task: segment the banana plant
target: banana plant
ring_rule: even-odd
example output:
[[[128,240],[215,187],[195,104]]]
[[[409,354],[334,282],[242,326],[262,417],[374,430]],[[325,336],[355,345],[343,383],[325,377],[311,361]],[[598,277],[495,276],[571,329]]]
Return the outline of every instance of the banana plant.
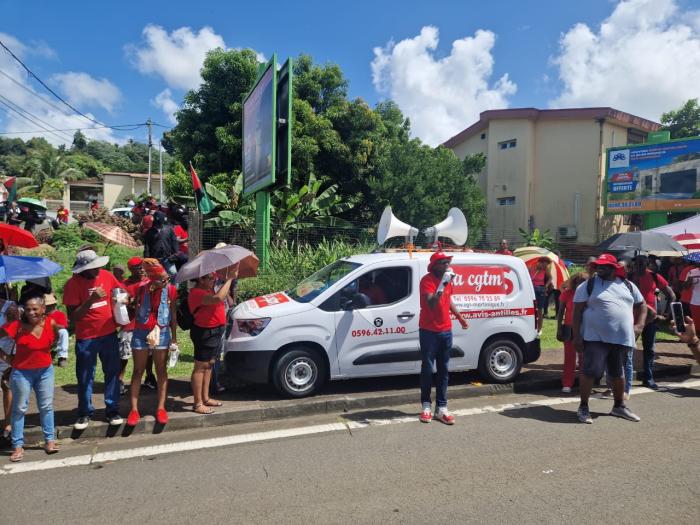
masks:
[[[211,218],[209,218],[205,221],[207,225],[227,227],[235,225],[242,229],[248,229],[254,227],[255,217],[255,204],[254,200],[249,198],[244,200],[242,197],[243,185],[243,176],[239,173],[233,186],[232,196],[228,196],[226,193],[210,183],[205,183],[205,189],[210,198],[216,206]]]
[[[549,229],[542,232],[536,227],[531,233],[519,227],[519,232],[523,240],[525,246],[536,246],[545,248],[551,250],[555,249],[555,240]]]

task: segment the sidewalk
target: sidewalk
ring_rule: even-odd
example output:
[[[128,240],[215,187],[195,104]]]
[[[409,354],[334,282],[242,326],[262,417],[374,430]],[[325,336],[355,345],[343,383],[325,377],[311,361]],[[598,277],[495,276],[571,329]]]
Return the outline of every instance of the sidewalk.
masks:
[[[344,412],[357,409],[385,407],[415,402],[418,410],[418,380],[417,375],[340,381],[329,383],[320,394],[314,397],[296,400],[281,399],[270,386],[252,385],[227,391],[217,398],[225,404],[210,415],[193,414],[189,378],[176,378],[169,381],[168,401],[166,407],[171,418],[165,429],[155,423],[156,392],[142,387],[140,399],[141,421],[137,427],[109,427],[104,421],[104,409],[101,384],[96,385],[94,399],[96,409],[95,418],[84,432],[73,431],[72,425],[77,417],[77,401],[75,384],[57,388],[54,402],[57,439],[69,438],[127,436],[133,433],[148,433],[278,419],[319,413]],[[516,382],[507,384],[482,384],[477,371],[451,374],[449,397],[459,398],[494,395],[516,392],[532,392],[559,389],[563,359],[563,350],[543,350],[539,360],[524,367]],[[657,343],[655,374],[657,379],[699,372],[699,368],[684,343]],[[25,424],[25,438],[27,443],[36,443],[43,439],[33,396]],[[128,394],[121,399],[121,414],[125,419],[130,407]],[[635,370],[641,369],[642,351],[635,352]]]

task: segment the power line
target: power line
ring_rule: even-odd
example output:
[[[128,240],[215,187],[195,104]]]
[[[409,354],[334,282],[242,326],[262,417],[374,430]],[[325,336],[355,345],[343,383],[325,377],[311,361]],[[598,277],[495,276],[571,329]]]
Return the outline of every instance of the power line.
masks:
[[[66,140],[66,136],[62,136],[55,132],[50,129],[44,127],[39,123],[33,119],[27,116],[21,112],[10,105],[12,102],[1,95],[0,94],[0,98],[7,100],[11,103],[9,104],[1,99],[0,104],[4,105],[8,109],[17,114],[21,117],[29,121],[33,124],[41,128],[44,132],[51,133],[62,141]]]
[[[110,128],[113,126],[94,126],[92,127],[66,128],[62,129],[55,129],[55,131],[86,131],[100,129]],[[23,131],[1,132],[0,131],[0,135],[29,134],[42,132],[46,130],[21,130]],[[122,131],[132,131],[147,126],[143,123],[141,124],[137,124],[119,125]]]
[[[4,71],[0,70],[0,74],[4,76],[14,83],[46,104],[54,109],[58,111],[62,114],[65,114],[63,109],[54,104],[43,97],[33,90],[29,88],[13,77]]]
[[[38,116],[32,113],[12,100],[7,97],[0,95],[0,97],[17,109],[24,113],[28,115],[50,129],[52,132],[54,131],[58,132],[59,130],[54,126],[51,123],[47,122]],[[69,135],[64,135],[67,137]]]
[[[66,106],[79,115],[88,120],[98,125],[113,129],[119,129],[115,127],[107,125],[81,112],[65,100],[52,89],[21,61],[0,39],[0,46],[26,70],[28,74],[41,84],[44,88]]]

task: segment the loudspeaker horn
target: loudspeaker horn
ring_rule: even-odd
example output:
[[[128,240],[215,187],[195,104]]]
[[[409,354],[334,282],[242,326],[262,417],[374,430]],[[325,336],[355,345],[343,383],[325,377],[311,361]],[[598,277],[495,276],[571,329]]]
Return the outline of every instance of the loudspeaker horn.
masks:
[[[457,245],[464,245],[468,238],[468,227],[466,217],[460,209],[456,208],[451,208],[448,212],[447,218],[441,222],[431,227],[425,229],[424,233],[429,239],[432,238],[434,243],[437,243],[438,237],[445,237],[449,238]]]
[[[407,238],[410,243],[412,239],[417,236],[419,230],[399,220],[393,215],[391,207],[387,205],[381,217],[377,232],[377,241],[379,245],[383,245],[386,240],[390,238],[402,236]]]

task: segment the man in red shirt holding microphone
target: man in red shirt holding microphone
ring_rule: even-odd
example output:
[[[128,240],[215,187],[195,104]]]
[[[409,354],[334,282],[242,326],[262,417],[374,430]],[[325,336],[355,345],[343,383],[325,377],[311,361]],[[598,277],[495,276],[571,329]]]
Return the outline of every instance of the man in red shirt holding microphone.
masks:
[[[453,291],[452,281],[454,274],[449,267],[452,257],[438,251],[431,256],[427,274],[420,281],[420,299],[419,336],[422,360],[420,377],[422,410],[419,420],[424,423],[428,423],[434,418],[448,425],[454,425],[454,418],[447,409],[448,366],[452,343],[452,321],[450,317],[451,312],[464,329],[468,329],[468,324],[460,315],[451,298]],[[431,399],[432,381],[432,369],[435,362],[437,366],[436,396],[437,408],[433,416]]]

